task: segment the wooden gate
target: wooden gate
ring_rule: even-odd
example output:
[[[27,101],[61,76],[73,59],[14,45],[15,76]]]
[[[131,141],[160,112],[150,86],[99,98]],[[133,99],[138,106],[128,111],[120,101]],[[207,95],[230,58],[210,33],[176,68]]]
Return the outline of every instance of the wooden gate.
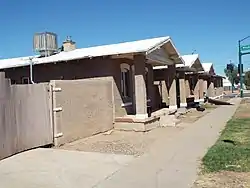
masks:
[[[18,85],[11,85],[9,79],[5,79],[4,73],[0,73],[0,159],[2,159],[17,153],[23,151],[41,146],[48,145],[53,143],[53,130],[51,114],[51,103],[49,88],[49,84],[47,83],[38,84]]]

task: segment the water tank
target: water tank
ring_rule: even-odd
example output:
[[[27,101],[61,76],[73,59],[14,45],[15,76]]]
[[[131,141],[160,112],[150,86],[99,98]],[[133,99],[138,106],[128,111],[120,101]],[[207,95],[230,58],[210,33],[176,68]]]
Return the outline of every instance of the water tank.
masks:
[[[49,56],[53,54],[58,51],[58,46],[57,35],[55,33],[49,32],[44,32],[40,33],[36,33],[34,34],[33,43],[33,50],[38,53],[42,56]]]

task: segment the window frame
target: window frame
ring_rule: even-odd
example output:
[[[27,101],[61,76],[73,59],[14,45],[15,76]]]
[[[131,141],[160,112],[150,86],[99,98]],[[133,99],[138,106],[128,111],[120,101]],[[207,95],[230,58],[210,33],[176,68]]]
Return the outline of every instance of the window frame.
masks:
[[[149,89],[148,85],[149,79],[149,70],[146,66],[145,69],[145,81],[146,93],[148,97]]]
[[[131,70],[130,65],[126,64],[127,63],[122,63],[120,67],[121,72],[120,76],[121,74],[120,82],[121,80],[121,94],[123,98],[131,98],[130,83],[131,85]]]
[[[30,78],[26,76],[25,76],[21,78],[21,83],[24,84],[30,84]]]

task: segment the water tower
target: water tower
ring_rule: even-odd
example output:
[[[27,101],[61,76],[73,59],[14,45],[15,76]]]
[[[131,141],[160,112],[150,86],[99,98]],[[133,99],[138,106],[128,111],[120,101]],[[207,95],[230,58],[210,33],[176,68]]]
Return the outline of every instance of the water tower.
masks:
[[[33,49],[37,54],[38,52],[41,56],[45,56],[46,57],[52,55],[57,52],[58,52],[58,46],[57,35],[55,33],[49,32],[43,32],[41,33],[36,33],[34,34],[33,43]]]

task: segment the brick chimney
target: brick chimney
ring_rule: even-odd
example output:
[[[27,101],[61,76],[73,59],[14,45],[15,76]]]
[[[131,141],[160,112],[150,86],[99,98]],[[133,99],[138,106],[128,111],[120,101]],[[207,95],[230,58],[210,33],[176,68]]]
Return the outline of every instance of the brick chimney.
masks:
[[[73,41],[72,40],[70,36],[67,36],[66,40],[63,42],[63,51],[67,52],[70,51],[77,49],[76,48],[75,42]]]

